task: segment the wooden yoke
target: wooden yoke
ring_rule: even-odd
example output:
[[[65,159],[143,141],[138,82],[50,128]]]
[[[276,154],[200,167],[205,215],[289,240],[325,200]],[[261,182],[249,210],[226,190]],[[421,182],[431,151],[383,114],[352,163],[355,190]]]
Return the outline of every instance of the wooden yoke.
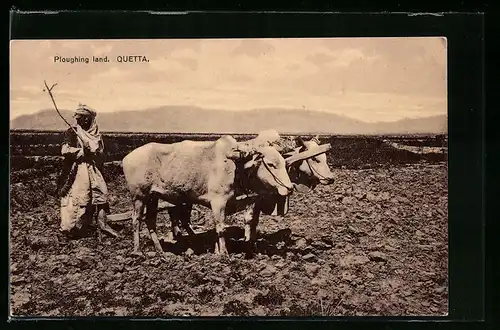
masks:
[[[289,157],[285,159],[286,165],[289,166],[298,161],[301,161],[310,158],[314,157],[320,154],[325,153],[331,149],[331,144],[330,143],[321,145],[316,148],[304,151],[305,152],[294,153]]]

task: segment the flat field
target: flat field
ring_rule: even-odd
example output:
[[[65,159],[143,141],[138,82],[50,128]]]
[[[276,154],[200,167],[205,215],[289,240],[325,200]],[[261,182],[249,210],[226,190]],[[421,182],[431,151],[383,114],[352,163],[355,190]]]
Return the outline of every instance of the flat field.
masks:
[[[145,231],[141,235],[142,250],[147,254],[146,260],[132,259],[132,227],[130,221],[113,225],[122,235],[122,239],[104,238],[104,245],[97,247],[94,235],[67,243],[62,241],[58,233],[59,220],[55,181],[60,169],[59,145],[63,136],[57,132],[11,132],[10,250],[11,260],[10,295],[11,310],[14,315],[45,316],[210,316],[233,315],[241,316],[378,315],[392,316],[446,315],[448,307],[448,196],[446,138],[430,136],[391,137],[321,136],[321,141],[333,144],[328,160],[337,181],[331,186],[319,186],[308,194],[294,194],[290,200],[290,212],[284,217],[261,216],[258,231],[257,253],[252,260],[244,257],[241,244],[243,222],[241,213],[228,218],[229,258],[219,258],[212,253],[214,242],[212,218],[208,209],[194,207],[191,220],[198,235],[193,241],[164,246],[170,253],[170,262],[163,264],[153,252],[154,248]],[[215,139],[217,135],[141,134],[105,133],[108,162],[104,172],[111,195],[112,213],[130,211],[131,204],[119,162],[132,149],[150,141],[169,143],[186,139]],[[162,212],[158,219],[159,233],[166,235],[170,227],[167,212]],[[236,135],[237,140],[253,137]]]

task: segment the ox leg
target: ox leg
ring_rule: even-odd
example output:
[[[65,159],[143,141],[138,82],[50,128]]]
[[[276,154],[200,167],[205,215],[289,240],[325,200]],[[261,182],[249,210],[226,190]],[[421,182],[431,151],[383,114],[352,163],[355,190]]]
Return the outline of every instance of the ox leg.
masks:
[[[188,205],[182,206],[180,209],[181,213],[180,215],[183,228],[187,231],[189,236],[194,236],[195,234],[190,222],[191,218],[190,219],[192,209],[192,205]]]
[[[156,252],[164,257],[164,252],[158,238],[156,230],[156,225],[158,206],[158,197],[152,196],[149,201],[146,210],[146,221],[149,235],[155,247]]]
[[[257,228],[259,221],[260,209],[254,209],[252,216],[252,219],[250,225],[250,239],[253,243],[254,242],[257,240]]]
[[[254,213],[253,210],[253,205],[249,205],[251,206],[248,206],[244,213],[244,224],[245,238],[245,242],[249,242],[251,239],[251,222],[253,218]]]
[[[244,214],[245,228],[245,241],[248,245],[248,249],[252,252],[254,248],[254,244],[256,240],[256,230],[258,223],[259,218],[260,210],[257,206],[257,203],[248,207]]]
[[[181,238],[182,234],[181,230],[180,229],[180,210],[181,206],[175,206],[173,207],[169,207],[168,210],[169,216],[171,220],[172,231],[173,237],[174,240],[177,241]]]
[[[215,253],[221,255],[228,255],[228,253],[224,236],[225,230],[225,213],[226,201],[217,199],[211,202],[211,207],[213,212],[216,232],[217,238],[215,249]]]
[[[140,224],[142,220],[144,209],[145,206],[143,201],[141,200],[135,200],[134,203],[134,208],[132,216],[132,221],[134,233],[134,249],[132,253],[132,255],[143,257],[145,257],[144,256],[140,250],[140,237],[139,239]]]

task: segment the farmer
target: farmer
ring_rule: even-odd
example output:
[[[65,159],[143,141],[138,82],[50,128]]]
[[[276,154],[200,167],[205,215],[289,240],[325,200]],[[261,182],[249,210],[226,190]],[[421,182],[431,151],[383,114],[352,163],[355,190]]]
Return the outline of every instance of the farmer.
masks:
[[[71,128],[66,131],[61,151],[64,157],[63,168],[58,181],[58,192],[61,199],[61,218],[60,229],[67,238],[75,238],[85,233],[93,217],[97,216],[97,229],[99,242],[101,239],[101,229],[114,237],[120,237],[106,222],[106,214],[109,213],[108,194],[107,186],[102,174],[103,164],[102,156],[104,148],[103,141],[96,120],[96,112],[91,108],[80,103],[74,115],[78,126],[74,127],[78,135]]]

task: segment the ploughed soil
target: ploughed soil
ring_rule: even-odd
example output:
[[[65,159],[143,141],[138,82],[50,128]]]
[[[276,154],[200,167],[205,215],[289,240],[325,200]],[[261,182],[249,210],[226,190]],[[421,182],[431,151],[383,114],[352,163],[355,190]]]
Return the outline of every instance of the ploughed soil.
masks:
[[[141,243],[146,260],[130,256],[133,247],[131,221],[113,224],[123,237],[116,239],[105,236],[102,246],[97,246],[93,228],[88,237],[66,242],[58,234],[59,220],[54,177],[40,177],[11,185],[11,221],[10,236],[11,256],[10,293],[11,313],[16,316],[151,316],[158,317],[181,316],[351,316],[382,315],[386,316],[447,315],[448,308],[447,164],[412,164],[361,170],[333,169],[337,181],[331,186],[319,186],[312,192],[292,195],[289,212],[284,218],[261,215],[256,253],[250,260],[242,252],[243,222],[242,213],[229,217],[227,233],[230,257],[219,257],[213,254],[215,239],[209,210],[196,206],[192,213],[193,226],[198,235],[193,239],[163,246],[169,253],[169,261],[163,262],[155,255],[152,243],[142,224]],[[117,169],[108,182],[112,213],[129,211],[131,205],[121,172]],[[168,215],[165,210],[158,216],[158,232],[167,236],[170,226]]]

